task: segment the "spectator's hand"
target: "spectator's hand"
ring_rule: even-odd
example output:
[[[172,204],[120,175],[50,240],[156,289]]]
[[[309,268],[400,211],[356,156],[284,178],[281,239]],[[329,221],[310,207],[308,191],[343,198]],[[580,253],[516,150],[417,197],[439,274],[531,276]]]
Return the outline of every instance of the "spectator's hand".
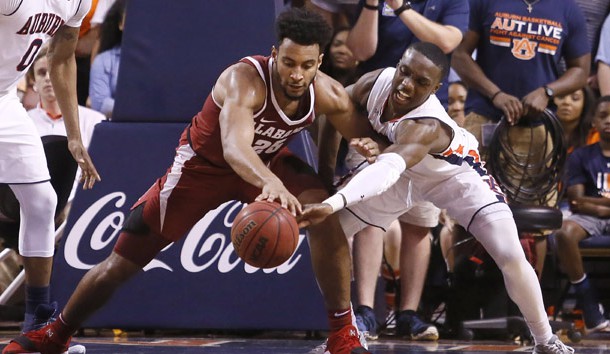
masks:
[[[295,216],[301,212],[301,205],[297,198],[289,192],[283,184],[279,179],[275,179],[265,184],[260,195],[256,197],[255,201],[264,201],[273,202],[279,199],[279,204],[284,208],[288,210]]]
[[[586,201],[571,200],[570,203],[570,209],[574,214],[595,215],[597,210],[597,205],[594,204]]]
[[[492,102],[495,107],[503,111],[504,116],[508,121],[512,125],[516,124],[523,114],[523,106],[520,100],[516,97],[506,93],[502,91],[494,97]]]
[[[317,204],[308,204],[304,206],[304,209],[301,214],[297,216],[297,220],[299,228],[307,227],[308,226],[317,224],[323,221],[330,215],[333,213],[332,208],[329,204],[323,203],[319,203]]]
[[[350,146],[354,148],[361,155],[366,158],[369,163],[373,163],[377,157],[380,153],[380,149],[378,144],[370,138],[366,137],[364,138],[354,138],[350,140]]]
[[[523,107],[523,116],[536,117],[543,113],[549,103],[549,99],[545,92],[544,88],[541,87],[531,92],[524,97],[522,101]]]
[[[101,178],[96,169],[86,149],[80,140],[70,140],[68,143],[68,147],[73,157],[78,164],[81,169],[81,175],[80,180],[83,184],[83,189],[91,189],[96,182],[97,181],[101,181]]]

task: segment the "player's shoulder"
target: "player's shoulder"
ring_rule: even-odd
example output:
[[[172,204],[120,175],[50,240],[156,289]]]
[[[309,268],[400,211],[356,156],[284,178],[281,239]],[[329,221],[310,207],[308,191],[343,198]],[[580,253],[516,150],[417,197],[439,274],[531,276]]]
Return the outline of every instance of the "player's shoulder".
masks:
[[[256,67],[247,63],[243,62],[237,62],[226,68],[220,76],[218,81],[225,81],[228,86],[238,85],[241,86],[251,86],[256,87],[264,85],[264,81],[258,71]]]
[[[337,111],[347,110],[349,106],[349,97],[343,85],[323,72],[319,71],[316,77],[314,87],[314,91],[316,99],[316,111],[322,113]]]
[[[3,0],[5,1],[0,1],[0,14],[4,16],[10,16],[16,12],[21,6],[23,2],[23,0]]]

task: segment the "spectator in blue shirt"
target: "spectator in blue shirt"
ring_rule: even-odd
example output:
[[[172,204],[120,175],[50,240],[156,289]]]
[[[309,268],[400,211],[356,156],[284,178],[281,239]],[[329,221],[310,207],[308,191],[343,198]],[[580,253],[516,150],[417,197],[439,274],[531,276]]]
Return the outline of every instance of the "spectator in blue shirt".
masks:
[[[95,58],[91,67],[89,93],[92,108],[102,113],[110,118],[112,114],[117,83],[120,61],[122,34],[125,22],[125,12],[127,0],[117,0],[108,11],[104,20],[101,26],[99,54]]]

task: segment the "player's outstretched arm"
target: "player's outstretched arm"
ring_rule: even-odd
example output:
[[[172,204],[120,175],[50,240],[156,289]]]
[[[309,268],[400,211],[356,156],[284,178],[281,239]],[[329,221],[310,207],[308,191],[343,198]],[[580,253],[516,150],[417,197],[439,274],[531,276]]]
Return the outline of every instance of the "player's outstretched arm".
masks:
[[[49,46],[48,57],[50,76],[64,120],[66,128],[69,149],[74,158],[81,168],[81,182],[83,182],[83,189],[88,189],[92,188],[96,181],[102,180],[82,142],[79,125],[78,112],[78,106],[76,90],[76,64],[74,53],[78,38],[79,28],[66,26],[61,26],[51,41]]]
[[[296,197],[289,192],[278,177],[269,170],[252,147],[254,136],[254,127],[253,118],[254,112],[262,106],[266,93],[266,87],[254,69],[246,64],[239,63],[224,71],[218,80],[214,88],[214,96],[222,106],[219,119],[224,158],[234,171],[247,182],[263,190],[256,200],[277,201],[294,215],[301,211],[301,206]]]
[[[418,163],[430,152],[438,152],[447,147],[450,141],[449,135],[444,131],[444,127],[435,119],[422,119],[418,120],[404,120],[398,128],[396,143],[391,145],[378,156],[376,162],[366,167],[352,178],[343,189],[319,204],[306,205],[303,212],[297,219],[301,227],[320,222],[327,216],[342,209],[380,194],[384,192],[397,182],[402,172]]]

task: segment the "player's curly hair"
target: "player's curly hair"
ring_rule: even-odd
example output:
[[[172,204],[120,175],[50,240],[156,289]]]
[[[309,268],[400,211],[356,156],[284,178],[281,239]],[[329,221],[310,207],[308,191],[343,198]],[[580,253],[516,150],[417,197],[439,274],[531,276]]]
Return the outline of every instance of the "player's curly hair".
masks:
[[[279,15],[276,20],[276,32],[278,43],[280,43],[287,38],[301,45],[309,45],[318,44],[321,52],[324,50],[330,41],[332,34],[332,30],[330,26],[322,16],[317,13],[300,8],[290,8]]]

